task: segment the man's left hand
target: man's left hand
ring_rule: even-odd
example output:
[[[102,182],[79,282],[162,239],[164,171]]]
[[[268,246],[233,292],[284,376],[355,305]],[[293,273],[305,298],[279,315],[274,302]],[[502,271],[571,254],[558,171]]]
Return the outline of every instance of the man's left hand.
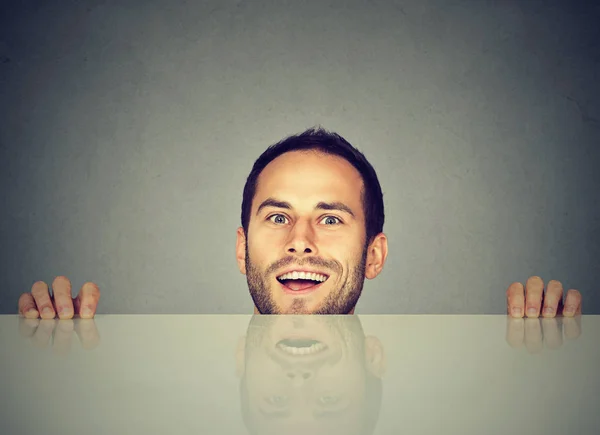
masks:
[[[549,318],[562,315],[566,317],[571,317],[581,314],[582,297],[579,291],[574,289],[568,290],[563,302],[563,287],[560,281],[553,280],[549,281],[545,290],[543,281],[540,277],[534,276],[529,278],[524,287],[522,283],[516,282],[509,286],[506,293],[508,314],[515,318],[530,317],[541,317]]]

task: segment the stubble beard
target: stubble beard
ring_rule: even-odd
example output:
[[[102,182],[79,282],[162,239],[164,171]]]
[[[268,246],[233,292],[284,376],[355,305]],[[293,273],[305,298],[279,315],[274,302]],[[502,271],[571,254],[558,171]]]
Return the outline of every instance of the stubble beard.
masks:
[[[307,307],[306,301],[302,298],[294,298],[289,309],[284,312],[275,302],[269,290],[267,281],[264,273],[251,262],[249,255],[248,246],[246,243],[245,256],[246,274],[249,291],[255,306],[260,314],[309,314],[332,315],[349,314],[356,305],[361,295],[364,284],[367,252],[367,245],[365,245],[358,265],[353,268],[346,281],[341,288],[331,290],[319,307],[311,311]]]

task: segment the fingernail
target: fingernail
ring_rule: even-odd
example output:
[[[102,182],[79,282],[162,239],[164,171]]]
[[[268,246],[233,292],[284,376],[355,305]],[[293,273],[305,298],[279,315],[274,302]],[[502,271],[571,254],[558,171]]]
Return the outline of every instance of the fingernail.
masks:
[[[51,314],[52,312],[52,311],[49,307],[45,307],[42,312],[44,314]]]
[[[513,316],[521,316],[522,314],[522,309],[520,307],[516,307],[511,310]]]
[[[553,307],[549,306],[547,307],[545,307],[543,312],[546,314],[553,314],[555,311]]]
[[[59,311],[59,316],[66,316],[71,314],[71,311],[67,308],[61,308]]]
[[[528,315],[531,316],[536,315],[537,313],[537,309],[535,308],[529,308],[527,312]]]
[[[37,310],[36,310],[32,308],[30,309],[26,312],[26,315],[32,315],[30,316],[37,315]]]
[[[575,310],[575,306],[571,305],[567,306],[566,305],[565,311],[564,309],[565,314],[570,314],[568,315],[574,314]]]
[[[92,314],[92,310],[88,307],[84,307],[83,309],[82,307],[81,314],[83,316],[90,316]]]

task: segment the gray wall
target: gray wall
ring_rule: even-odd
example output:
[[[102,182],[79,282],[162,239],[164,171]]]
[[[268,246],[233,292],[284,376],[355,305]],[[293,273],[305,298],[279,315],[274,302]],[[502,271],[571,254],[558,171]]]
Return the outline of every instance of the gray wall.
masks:
[[[366,285],[358,313],[505,313],[505,288],[534,274],[582,290],[585,313],[600,313],[600,220],[599,177],[600,109],[598,8],[581,2],[533,1],[196,1],[90,1],[16,2],[2,14],[0,53],[0,180],[2,188],[0,313],[15,313],[18,296],[40,278],[49,282],[59,273],[69,276],[77,290],[87,279],[97,282],[103,292],[99,313],[251,313],[252,307],[245,280],[235,265],[234,248],[244,181],[255,159],[271,143],[318,123],[341,134],[366,154],[379,174],[384,191],[390,252],[384,273]]]

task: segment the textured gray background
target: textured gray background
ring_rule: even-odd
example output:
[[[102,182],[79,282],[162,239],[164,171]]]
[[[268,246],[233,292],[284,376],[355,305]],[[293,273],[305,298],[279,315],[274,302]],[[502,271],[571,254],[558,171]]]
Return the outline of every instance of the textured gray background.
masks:
[[[48,282],[61,273],[71,278],[76,290],[88,279],[97,282],[103,292],[99,313],[251,313],[252,307],[244,276],[239,273],[234,258],[235,231],[239,223],[242,187],[254,161],[265,148],[282,137],[317,124],[340,133],[367,155],[379,174],[384,192],[390,252],[386,269],[376,280],[367,282],[358,313],[505,313],[505,288],[534,274],[583,291],[585,313],[600,313],[597,285],[600,280],[600,160],[599,9],[590,2],[526,1],[165,1],[89,1],[15,2],[0,13],[0,173],[2,208],[0,232],[0,313],[15,313],[18,296],[40,278]]]

